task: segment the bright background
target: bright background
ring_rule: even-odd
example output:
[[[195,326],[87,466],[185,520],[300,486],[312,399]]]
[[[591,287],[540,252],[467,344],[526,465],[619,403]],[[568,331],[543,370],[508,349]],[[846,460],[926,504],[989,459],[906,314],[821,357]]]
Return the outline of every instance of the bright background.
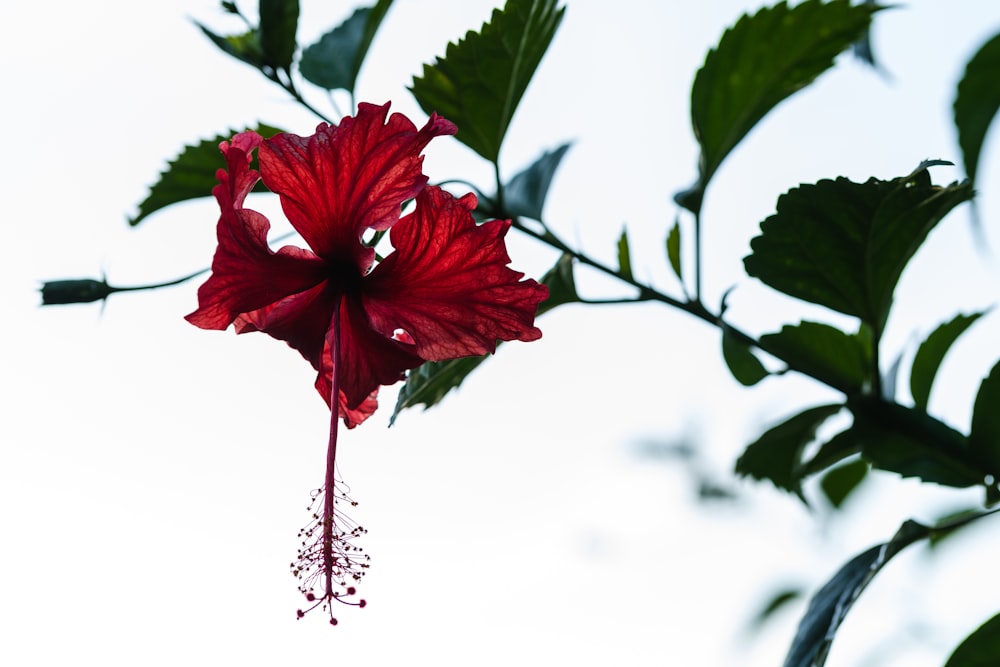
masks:
[[[62,1],[0,5],[0,80],[5,101],[1,163],[5,251],[0,276],[5,313],[0,356],[0,663],[11,665],[279,665],[312,661],[332,665],[777,665],[782,660],[805,602],[791,606],[755,635],[748,621],[775,590],[788,584],[815,590],[849,557],[890,536],[908,516],[927,521],[980,500],[979,494],[929,488],[881,474],[836,516],[811,487],[812,512],[768,485],[735,481],[729,471],[743,447],[767,425],[832,394],[800,378],[771,379],[750,390],[739,387],[722,367],[717,331],[663,306],[563,307],[541,319],[542,341],[504,347],[438,408],[403,413],[392,430],[385,428],[397,391],[384,390],[381,409],[369,423],[341,437],[340,469],[353,490],[373,567],[361,588],[369,608],[341,610],[334,630],[319,615],[295,622],[301,600],[288,569],[311,489],[321,482],[328,414],[312,387],[313,372],[296,354],[267,337],[201,332],[181,319],[195,307],[196,283],[157,292],[115,295],[108,303],[39,309],[40,281],[106,275],[117,286],[168,280],[208,265],[214,249],[215,205],[208,200],[178,205],[129,230],[124,220],[181,145],[262,120],[307,135],[317,121],[252,69],[219,53],[189,19],[232,33],[241,27],[211,0],[159,3]],[[678,212],[670,197],[694,179],[697,154],[688,119],[687,92],[706,51],[752,2],[567,1],[566,17],[515,118],[501,160],[507,178],[565,140],[575,141],[550,193],[546,217],[565,237],[610,263],[623,224],[631,234],[637,276],[679,294],[664,260],[663,239]],[[705,290],[710,307],[733,284],[730,317],[755,334],[807,316],[842,324],[824,311],[775,297],[741,274],[748,243],[782,191],[826,177],[889,178],[909,173],[923,158],[959,159],[949,108],[965,61],[1000,25],[1000,3],[914,0],[876,17],[875,46],[885,78],[845,55],[834,70],[771,114],[724,164],[707,194]],[[932,554],[918,545],[895,559],[862,597],[835,642],[829,665],[940,665],[955,643],[1000,608],[1000,584],[994,576],[997,523],[986,523]],[[972,233],[967,206],[944,221],[903,278],[885,351],[908,350],[941,321],[996,301],[998,148],[991,142],[979,173],[986,244]],[[359,97],[424,120],[404,86],[448,43],[487,20],[492,4],[481,0],[396,1],[360,76]],[[995,314],[972,330],[949,358],[931,402],[934,412],[964,429],[978,381],[1000,355]],[[452,139],[438,139],[428,147],[425,168],[433,181],[462,178],[490,187],[490,167]],[[683,440],[697,444],[702,467],[741,496],[738,503],[698,503],[693,477],[665,450]],[[309,44],[352,12],[352,4],[303,0],[299,43]],[[513,266],[538,278],[556,255],[513,235]],[[621,294],[617,287],[579,272],[580,290],[591,296]],[[274,197],[252,200],[284,231]],[[962,177],[958,168],[935,168],[938,183]]]

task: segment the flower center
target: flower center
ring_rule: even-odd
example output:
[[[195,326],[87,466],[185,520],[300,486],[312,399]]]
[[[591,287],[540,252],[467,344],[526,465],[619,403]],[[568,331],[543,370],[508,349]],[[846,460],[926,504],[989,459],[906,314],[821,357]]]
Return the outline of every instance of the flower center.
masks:
[[[327,283],[330,289],[349,297],[357,297],[361,292],[363,277],[356,264],[352,261],[336,261],[327,261],[326,267],[328,278]]]

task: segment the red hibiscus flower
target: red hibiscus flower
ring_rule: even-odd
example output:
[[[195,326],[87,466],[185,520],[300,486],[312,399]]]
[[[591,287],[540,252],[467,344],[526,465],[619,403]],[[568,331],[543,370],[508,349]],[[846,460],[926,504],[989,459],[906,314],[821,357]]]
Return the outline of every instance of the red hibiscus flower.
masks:
[[[402,380],[406,371],[426,362],[494,352],[498,340],[536,340],[542,333],[532,324],[538,304],[547,296],[547,288],[509,268],[504,238],[511,221],[492,221],[478,226],[471,215],[477,200],[470,194],[458,199],[428,182],[422,171],[422,151],[433,137],[456,133],[455,125],[433,114],[421,130],[399,113],[388,116],[389,106],[360,105],[357,116],[345,118],[338,127],[321,124],[309,138],[283,133],[265,141],[254,132],[244,132],[221,144],[228,170],[219,170],[213,194],[219,203],[218,244],[209,280],[198,290],[199,308],[186,319],[204,329],[224,329],[233,323],[237,333],[261,331],[294,347],[318,372],[316,387],[332,409],[325,484],[315,495],[314,521],[303,529],[303,548],[293,569],[302,581],[300,588],[315,607],[355,593],[349,581],[358,581],[368,563],[351,540],[363,531],[340,513],[337,504],[348,501],[334,476],[338,417],[350,428],[364,421],[375,410],[378,387]],[[242,205],[258,179],[279,196],[284,213],[310,249],[286,246],[272,252],[266,241],[270,223],[263,215]],[[393,250],[379,261],[365,237],[388,230]],[[414,210],[400,219],[402,204],[415,198]],[[254,149],[258,151],[260,173],[250,168]]]

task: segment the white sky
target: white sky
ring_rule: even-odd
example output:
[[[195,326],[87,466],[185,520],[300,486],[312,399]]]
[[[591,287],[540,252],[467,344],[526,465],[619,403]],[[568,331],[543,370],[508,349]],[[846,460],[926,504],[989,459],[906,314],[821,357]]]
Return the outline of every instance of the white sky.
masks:
[[[812,515],[768,485],[737,483],[745,502],[733,507],[699,507],[681,467],[640,455],[642,443],[694,437],[724,481],[741,450],[767,424],[832,395],[798,378],[773,379],[750,391],[737,386],[721,365],[717,332],[665,307],[565,307],[541,319],[542,341],[508,345],[439,408],[404,413],[391,431],[385,428],[396,390],[385,390],[377,417],[341,437],[340,469],[353,490],[373,566],[361,589],[369,608],[342,611],[336,630],[317,617],[294,621],[301,599],[288,569],[311,488],[321,483],[328,414],[312,387],[313,371],[295,353],[266,337],[203,332],[182,321],[195,306],[196,283],[151,293],[115,295],[108,304],[38,309],[40,280],[107,275],[114,285],[138,284],[174,278],[207,265],[214,250],[215,204],[207,199],[160,212],[134,231],[124,224],[165,162],[186,143],[259,120],[307,135],[317,122],[247,66],[222,56],[189,21],[237,30],[213,0],[62,2],[0,4],[0,83],[4,92],[3,226],[9,249],[0,267],[0,289],[7,311],[0,356],[0,527],[0,664],[163,665],[388,664],[779,665],[803,607],[786,610],[754,640],[741,634],[750,616],[776,586],[799,583],[815,589],[848,557],[891,535],[908,516],[926,520],[980,497],[880,476],[841,516]],[[564,236],[611,263],[622,224],[629,226],[637,275],[677,294],[663,256],[663,240],[676,212],[670,196],[693,181],[697,155],[688,120],[687,93],[705,52],[752,2],[568,1],[565,20],[512,125],[501,161],[507,177],[566,139],[576,141],[553,187],[546,216]],[[824,177],[898,177],[927,157],[960,160],[949,118],[954,86],[967,59],[1000,25],[1000,3],[913,1],[878,17],[875,46],[890,82],[847,57],[814,87],[779,107],[726,162],[710,187],[705,211],[708,303],[734,283],[730,316],[755,334],[807,316],[841,323],[821,310],[775,298],[741,274],[749,240],[782,191]],[[956,642],[997,610],[1000,586],[987,572],[990,524],[929,558],[921,546],[890,564],[847,620],[828,664],[939,665]],[[903,279],[885,351],[897,351],[954,314],[995,302],[998,262],[977,249],[964,209],[944,221]],[[489,16],[491,2],[397,0],[361,74],[359,97],[424,119],[405,87],[423,64]],[[970,333],[943,372],[931,408],[963,429],[978,382],[1000,354],[995,315]],[[425,166],[433,181],[463,177],[489,188],[489,167],[452,139],[438,139],[428,148]],[[997,145],[990,142],[979,174],[987,239],[999,247]],[[351,12],[349,4],[304,0],[299,41],[309,44]],[[540,277],[556,255],[512,237],[513,266]],[[580,275],[588,295],[614,293],[614,286]],[[275,199],[255,199],[281,230]],[[938,183],[960,178],[959,169],[937,168]]]

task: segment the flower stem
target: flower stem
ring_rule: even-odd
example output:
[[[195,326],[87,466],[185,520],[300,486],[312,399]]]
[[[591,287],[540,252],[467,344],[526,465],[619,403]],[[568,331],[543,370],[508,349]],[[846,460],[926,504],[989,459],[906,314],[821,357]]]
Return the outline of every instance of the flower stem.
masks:
[[[339,386],[340,362],[339,358],[340,344],[340,324],[341,296],[336,302],[329,331],[329,349],[332,372],[330,401],[331,411],[329,436],[324,483],[322,554],[325,592],[324,597],[329,601],[334,597],[333,582],[334,565],[333,560],[333,545],[336,533],[335,518],[336,484],[336,453],[340,414]]]

